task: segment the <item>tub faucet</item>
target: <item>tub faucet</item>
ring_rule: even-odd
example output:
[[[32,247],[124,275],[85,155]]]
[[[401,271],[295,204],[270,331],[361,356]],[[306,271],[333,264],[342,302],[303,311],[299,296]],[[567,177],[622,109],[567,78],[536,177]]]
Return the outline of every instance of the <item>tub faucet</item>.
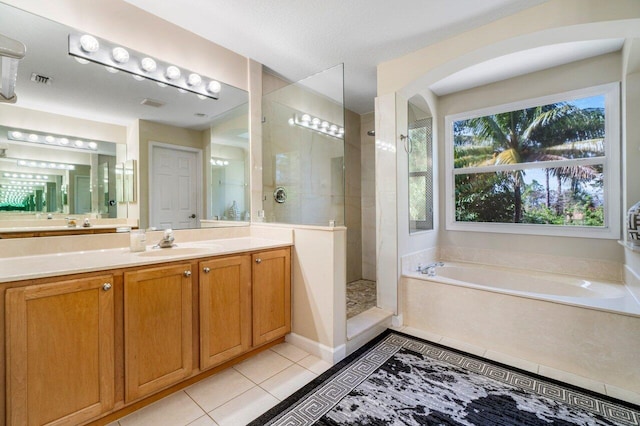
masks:
[[[431,277],[436,275],[436,267],[440,267],[444,266],[444,262],[435,262],[423,267],[418,269],[421,273]]]

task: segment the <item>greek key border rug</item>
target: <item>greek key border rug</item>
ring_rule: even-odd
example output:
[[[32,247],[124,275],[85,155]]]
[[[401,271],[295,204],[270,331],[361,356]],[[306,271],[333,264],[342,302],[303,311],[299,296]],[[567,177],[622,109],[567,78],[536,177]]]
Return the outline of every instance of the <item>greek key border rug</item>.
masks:
[[[401,333],[387,331],[254,421],[249,425],[319,425],[445,425],[449,426],[490,425],[516,426],[564,425],[640,425],[640,407],[510,367]]]

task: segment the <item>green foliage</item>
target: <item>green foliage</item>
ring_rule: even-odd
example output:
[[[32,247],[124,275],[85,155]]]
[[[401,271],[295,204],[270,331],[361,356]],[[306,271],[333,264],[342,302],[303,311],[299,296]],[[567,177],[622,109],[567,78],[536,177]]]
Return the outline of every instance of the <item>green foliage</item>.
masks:
[[[546,105],[458,121],[454,123],[454,168],[537,162],[601,156],[604,151],[604,109],[581,109],[566,102]],[[603,226],[603,208],[592,203],[586,208],[585,196],[590,196],[585,184],[596,190],[602,178],[602,169],[600,165],[590,166],[574,166],[551,169],[551,175],[563,182],[571,182],[571,194],[555,194],[556,206],[547,205],[547,197],[552,191],[536,182],[525,186],[523,177],[525,172],[516,168],[511,172],[456,175],[456,217],[458,221],[535,223],[542,224],[575,224],[593,226]]]

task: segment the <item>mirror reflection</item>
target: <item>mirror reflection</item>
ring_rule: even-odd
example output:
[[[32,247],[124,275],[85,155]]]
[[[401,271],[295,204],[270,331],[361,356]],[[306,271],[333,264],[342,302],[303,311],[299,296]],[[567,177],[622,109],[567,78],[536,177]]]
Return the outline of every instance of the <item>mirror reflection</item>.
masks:
[[[70,35],[76,30],[0,3],[0,33],[25,44],[27,54],[19,62],[15,89],[17,103],[0,105],[0,189],[7,192],[0,202],[0,228],[34,226],[35,220],[76,216],[143,227],[184,228],[237,225],[249,220],[248,175],[249,171],[248,96],[246,91],[221,83],[218,99],[206,98],[146,79],[134,79],[131,74],[121,71],[113,73],[98,63],[80,63],[68,54]],[[26,134],[63,135],[72,142],[68,145],[12,140],[8,133],[15,128]],[[19,159],[69,165],[69,169],[48,168],[38,174],[39,168],[19,166]],[[76,140],[97,141],[97,149],[91,152],[79,150],[73,145]]]

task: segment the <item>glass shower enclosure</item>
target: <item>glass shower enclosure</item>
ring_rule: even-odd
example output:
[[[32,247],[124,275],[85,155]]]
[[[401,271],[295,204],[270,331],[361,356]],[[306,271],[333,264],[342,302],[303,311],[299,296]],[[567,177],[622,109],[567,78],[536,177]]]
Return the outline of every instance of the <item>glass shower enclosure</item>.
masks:
[[[345,135],[343,65],[339,65],[292,84],[272,75],[265,75],[265,93],[263,97],[263,206],[266,222],[308,225],[335,226],[344,225],[345,211],[344,166],[344,141]]]

